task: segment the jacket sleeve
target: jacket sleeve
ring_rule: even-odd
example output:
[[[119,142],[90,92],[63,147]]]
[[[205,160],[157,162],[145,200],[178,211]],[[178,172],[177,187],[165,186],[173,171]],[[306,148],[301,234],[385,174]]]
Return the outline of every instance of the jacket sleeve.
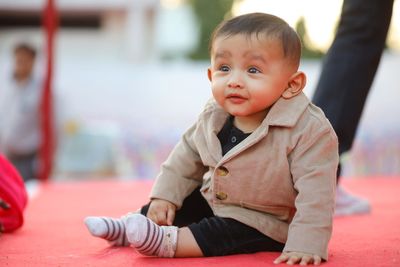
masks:
[[[330,125],[314,124],[313,129],[309,129],[308,134],[301,137],[295,149],[290,153],[289,160],[295,190],[298,192],[295,202],[296,210],[295,216],[289,226],[288,237],[284,251],[288,252],[291,251],[307,253],[318,255],[327,261],[328,255],[328,244],[331,237],[333,216],[334,211],[336,179],[336,174],[339,158],[337,137]]]
[[[167,200],[175,204],[179,210],[183,201],[193,190],[201,185],[203,175],[206,171],[206,168],[203,164],[195,145],[194,141],[196,133],[197,124],[195,124],[185,132],[181,139],[172,151],[166,161],[162,164],[160,173],[159,174],[152,189],[150,196],[153,200],[155,198]]]

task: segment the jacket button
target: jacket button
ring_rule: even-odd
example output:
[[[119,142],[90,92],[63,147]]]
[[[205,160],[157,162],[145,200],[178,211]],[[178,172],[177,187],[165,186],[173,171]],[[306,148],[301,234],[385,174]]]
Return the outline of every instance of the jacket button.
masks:
[[[225,167],[221,166],[219,167],[218,167],[217,171],[217,175],[220,176],[227,176],[229,173],[228,169]]]
[[[223,192],[220,192],[216,193],[216,198],[220,200],[224,200],[227,199],[227,194]]]

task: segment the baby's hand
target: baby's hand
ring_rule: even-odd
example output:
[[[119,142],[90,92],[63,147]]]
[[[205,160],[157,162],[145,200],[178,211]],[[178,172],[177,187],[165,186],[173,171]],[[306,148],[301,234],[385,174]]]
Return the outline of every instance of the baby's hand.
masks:
[[[289,265],[297,264],[298,263],[301,265],[307,265],[309,264],[320,265],[321,261],[321,257],[317,255],[307,254],[308,253],[294,252],[283,252],[278,258],[274,260],[274,264],[278,264],[286,262]]]
[[[160,199],[153,199],[150,204],[147,216],[149,218],[157,224],[160,225],[167,225],[171,226],[173,223],[175,216],[176,206],[172,203],[168,201]]]

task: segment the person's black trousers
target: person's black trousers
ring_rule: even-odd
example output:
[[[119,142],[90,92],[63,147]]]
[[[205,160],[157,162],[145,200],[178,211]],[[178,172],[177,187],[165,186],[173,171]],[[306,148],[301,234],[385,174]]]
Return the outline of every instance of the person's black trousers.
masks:
[[[344,0],[338,30],[332,45],[324,59],[322,70],[312,101],[323,110],[338,135],[339,143],[339,155],[350,150],[353,142],[366,99],[379,64],[391,19],[394,0]]]

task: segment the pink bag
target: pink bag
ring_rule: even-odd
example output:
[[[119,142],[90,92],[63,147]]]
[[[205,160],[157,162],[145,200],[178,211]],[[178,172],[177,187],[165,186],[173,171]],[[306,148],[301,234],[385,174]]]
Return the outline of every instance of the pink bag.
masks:
[[[25,207],[27,203],[27,194],[25,189],[25,185],[21,177],[18,172],[10,162],[4,157],[0,153],[0,232],[10,232],[22,226],[23,222],[23,212]]]

